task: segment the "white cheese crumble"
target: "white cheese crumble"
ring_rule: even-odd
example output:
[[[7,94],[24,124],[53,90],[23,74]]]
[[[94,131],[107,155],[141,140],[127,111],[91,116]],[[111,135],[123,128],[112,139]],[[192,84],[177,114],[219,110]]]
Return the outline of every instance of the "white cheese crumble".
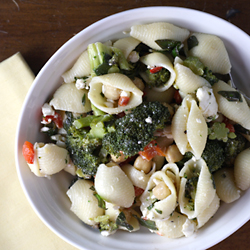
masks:
[[[130,97],[130,92],[122,90],[121,94],[119,95],[122,97]]]
[[[87,79],[78,79],[77,78],[76,83],[75,85],[78,90],[83,89],[89,89],[89,86],[90,78],[85,78]]]
[[[53,116],[55,113],[54,108],[53,110],[52,106],[47,103],[45,103],[42,107],[42,113],[44,117],[51,115]]]
[[[208,86],[204,86],[200,88],[197,91],[196,95],[199,101],[199,108],[200,108],[202,112],[204,117],[205,117],[206,121],[210,121],[217,118],[218,116],[218,105],[214,96],[212,88],[206,87]]]
[[[152,118],[151,117],[147,117],[145,120],[146,123],[148,123],[152,124]]]
[[[187,218],[184,224],[183,223],[182,230],[183,234],[187,237],[191,236],[195,231],[196,230],[196,226],[194,222],[193,222],[188,219]]]
[[[140,57],[139,58],[139,53],[135,51],[133,51],[129,54],[128,59],[129,61],[133,63],[137,63],[135,62],[139,61]]]

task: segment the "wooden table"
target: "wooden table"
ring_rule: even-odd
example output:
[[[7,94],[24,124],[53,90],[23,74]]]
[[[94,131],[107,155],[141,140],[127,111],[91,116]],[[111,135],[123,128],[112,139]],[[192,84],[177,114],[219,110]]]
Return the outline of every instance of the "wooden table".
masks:
[[[36,74],[59,47],[77,33],[92,23],[110,15],[126,10],[140,7],[153,6],[174,6],[191,8],[212,14],[227,20],[240,28],[250,35],[250,4],[249,0],[239,0],[235,1],[231,0],[225,1],[212,0],[208,1],[202,0],[174,0],[165,1],[161,0],[128,0],[124,1],[110,0],[93,0],[89,1],[83,0],[29,0],[1,0],[0,7],[0,61],[4,60],[18,51],[20,51],[34,72]],[[228,238],[210,249],[213,250],[227,250],[232,249],[243,250],[250,249],[249,243],[250,231],[250,221]]]

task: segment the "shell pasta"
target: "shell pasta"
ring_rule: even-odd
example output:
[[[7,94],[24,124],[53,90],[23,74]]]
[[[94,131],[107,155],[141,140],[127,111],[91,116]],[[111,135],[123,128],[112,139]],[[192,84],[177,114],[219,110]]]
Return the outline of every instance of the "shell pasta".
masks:
[[[194,32],[167,22],[134,25],[126,36],[115,41],[102,42],[98,41],[89,45],[62,76],[62,83],[41,108],[41,131],[46,137],[46,142],[23,142],[23,155],[30,169],[37,177],[47,178],[64,170],[68,180],[69,188],[66,194],[72,215],[103,235],[110,237],[119,230],[134,232],[145,226],[152,232],[164,237],[174,239],[191,236],[202,227],[210,226],[208,222],[220,208],[221,203],[237,202],[250,186],[250,109],[244,97],[226,81],[231,68],[228,52],[221,38],[213,35]]]

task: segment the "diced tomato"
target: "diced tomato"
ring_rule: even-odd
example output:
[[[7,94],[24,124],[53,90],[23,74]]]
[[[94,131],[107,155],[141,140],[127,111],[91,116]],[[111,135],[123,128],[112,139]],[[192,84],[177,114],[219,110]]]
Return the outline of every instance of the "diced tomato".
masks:
[[[150,68],[150,73],[154,74],[159,72],[163,67],[155,67],[151,69]]]
[[[139,153],[142,157],[143,158],[149,161],[155,156],[157,155],[164,156],[166,155],[164,153],[158,145],[156,141],[154,140],[148,144],[144,149],[144,151],[140,151]]]
[[[134,186],[135,194],[136,197],[141,195],[144,191],[143,189],[136,186]]]
[[[129,102],[130,98],[127,96],[120,96],[118,103],[119,106],[126,106]]]
[[[54,121],[57,127],[58,129],[59,127],[59,129],[63,127],[63,120],[60,114],[59,113],[55,113],[55,115],[49,115],[45,117],[43,117],[43,122],[46,123],[51,123],[49,122]]]
[[[182,97],[180,95],[178,90],[175,90],[174,97],[174,101],[175,99],[176,104],[181,104],[182,100]]]
[[[230,129],[229,130],[229,132],[233,132],[234,134],[235,130],[234,126],[230,123],[229,119],[225,118],[223,121],[223,123],[227,124],[226,125],[226,128]]]
[[[23,155],[27,163],[32,164],[34,163],[34,154],[35,156],[33,144],[27,141],[25,141],[23,145],[22,152]]]

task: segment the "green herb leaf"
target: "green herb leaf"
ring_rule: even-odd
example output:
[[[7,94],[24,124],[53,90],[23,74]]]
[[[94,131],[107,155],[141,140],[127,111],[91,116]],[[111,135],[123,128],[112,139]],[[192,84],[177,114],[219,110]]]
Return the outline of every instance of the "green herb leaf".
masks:
[[[126,228],[130,231],[134,230],[133,229],[133,225],[132,227],[129,223],[127,223],[125,214],[123,213],[125,212],[120,212],[120,214],[118,216],[116,220],[116,224],[118,225]]]
[[[191,49],[199,44],[198,39],[197,40],[196,36],[190,36],[187,40],[187,42],[188,50],[192,50]]]
[[[149,229],[154,230],[158,230],[158,228],[156,226],[155,221],[150,220],[146,220],[139,217],[135,215],[133,215],[136,219],[137,217],[137,219],[141,225],[147,227]]]
[[[160,214],[162,214],[162,210],[155,209],[156,212]]]
[[[95,193],[93,195],[97,198],[98,202],[98,206],[103,209],[106,210],[107,210],[105,202],[101,197],[99,194]]]
[[[158,200],[156,197],[152,202],[153,203],[146,208],[149,210],[151,210],[154,206],[155,202],[159,201]]]
[[[82,98],[82,105],[85,106],[86,102],[86,95],[85,92]]]
[[[243,101],[241,95],[238,91],[218,91],[218,95],[219,94],[228,100],[228,101],[233,102],[241,102]]]

